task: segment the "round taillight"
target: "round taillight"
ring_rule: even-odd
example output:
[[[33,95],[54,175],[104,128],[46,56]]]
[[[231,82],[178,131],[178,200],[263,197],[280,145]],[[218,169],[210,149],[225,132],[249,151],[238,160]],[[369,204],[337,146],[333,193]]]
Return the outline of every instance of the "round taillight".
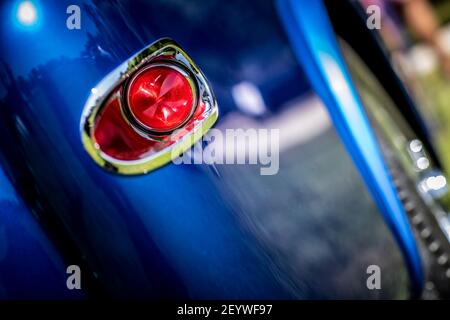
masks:
[[[144,128],[154,132],[169,132],[175,130],[186,122],[193,113],[195,100],[196,99],[193,85],[189,80],[188,75],[176,67],[165,65],[151,65],[136,73],[130,80],[126,94],[127,104],[133,118]]]

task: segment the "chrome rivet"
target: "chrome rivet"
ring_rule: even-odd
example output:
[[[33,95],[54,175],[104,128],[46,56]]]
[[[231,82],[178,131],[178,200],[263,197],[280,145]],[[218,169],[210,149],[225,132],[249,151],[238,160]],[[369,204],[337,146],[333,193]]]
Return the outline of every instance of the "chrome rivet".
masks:
[[[404,205],[405,210],[408,212],[413,211],[416,206],[415,202],[413,201],[407,201]]]
[[[440,256],[439,257],[437,261],[439,265],[443,265],[447,263],[448,259],[448,256],[445,254],[444,254]]]
[[[423,229],[420,233],[420,236],[425,239],[429,237],[431,235],[431,231],[427,228]]]
[[[436,241],[432,242],[429,246],[429,250],[432,252],[436,252],[439,248],[440,246],[438,242]]]
[[[421,214],[417,214],[419,215],[414,216],[412,220],[412,221],[414,225],[417,225],[423,222],[423,219]]]

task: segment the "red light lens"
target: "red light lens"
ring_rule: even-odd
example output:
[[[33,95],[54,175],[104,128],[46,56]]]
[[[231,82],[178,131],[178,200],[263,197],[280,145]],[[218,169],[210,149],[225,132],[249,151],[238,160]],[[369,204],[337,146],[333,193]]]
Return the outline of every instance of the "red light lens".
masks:
[[[130,110],[133,116],[142,124],[149,129],[158,132],[168,132],[174,130],[184,123],[190,116],[193,108],[194,96],[191,85],[187,79],[180,71],[168,66],[150,66],[139,73],[133,78],[127,92],[127,99]]]
[[[94,138],[100,149],[109,156],[119,160],[135,160],[145,156],[149,152],[152,150],[156,143],[155,141],[149,140],[141,136],[132,129],[122,116],[117,96],[113,95],[106,103],[102,111],[98,117],[94,129]]]

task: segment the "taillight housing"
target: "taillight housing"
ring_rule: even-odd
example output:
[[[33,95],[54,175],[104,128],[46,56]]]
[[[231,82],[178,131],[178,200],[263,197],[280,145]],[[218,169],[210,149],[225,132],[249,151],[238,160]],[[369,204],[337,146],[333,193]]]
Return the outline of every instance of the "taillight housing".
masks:
[[[219,115],[216,101],[205,77],[189,57],[174,41],[165,38],[157,41],[125,62],[108,75],[92,90],[84,109],[81,121],[82,140],[86,150],[96,163],[108,170],[122,174],[139,174],[146,173],[163,165],[189,148],[213,125]]]

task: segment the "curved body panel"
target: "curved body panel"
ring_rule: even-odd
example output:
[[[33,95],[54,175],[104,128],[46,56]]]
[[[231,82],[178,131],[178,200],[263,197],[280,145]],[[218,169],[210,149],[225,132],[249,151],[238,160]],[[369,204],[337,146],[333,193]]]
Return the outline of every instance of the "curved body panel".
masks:
[[[77,3],[82,10],[81,31],[64,28],[68,1],[49,1],[40,3],[41,23],[32,30],[19,29],[11,20],[12,3],[2,3],[1,60],[2,86],[0,90],[0,149],[2,163],[24,200],[45,222],[53,241],[61,241],[70,248],[70,264],[80,264],[89,281],[85,288],[102,288],[95,293],[116,297],[289,299],[294,298],[405,298],[410,294],[409,267],[419,279],[415,256],[405,265],[401,249],[415,250],[409,242],[398,246],[377,207],[381,202],[384,215],[395,214],[402,226],[403,217],[370,135],[350,149],[371,188],[367,188],[335,130],[325,104],[334,108],[333,123],[349,127],[349,121],[362,121],[359,130],[366,130],[364,117],[352,118],[336,117],[340,101],[329,98],[330,91],[320,90],[322,101],[313,90],[332,83],[319,78],[311,79],[311,70],[303,70],[297,59],[298,48],[289,41],[273,1],[88,1]],[[169,164],[146,175],[127,177],[111,174],[96,165],[82,147],[79,130],[82,109],[92,88],[112,70],[144,47],[163,36],[176,40],[203,71],[216,96],[220,115],[215,128],[224,131],[239,128],[281,129],[278,174],[263,176],[258,165]],[[371,291],[366,288],[367,267],[376,264],[383,270],[382,290]],[[242,90],[262,101],[256,110],[235,96]],[[409,236],[407,229],[399,229],[396,239]],[[375,154],[376,163],[365,163],[363,158]],[[314,5],[305,5],[305,9],[317,15]],[[387,190],[387,198],[379,197],[382,187]],[[339,67],[339,57],[329,56]],[[384,174],[380,179],[373,166]]]
[[[304,3],[280,0],[279,7],[285,24],[299,60],[304,66],[314,87],[325,103],[335,124],[336,128],[353,158],[378,204],[402,249],[409,268],[411,277],[417,293],[422,291],[423,273],[418,249],[408,220],[390,177],[361,102],[351,81],[330,24],[327,19],[321,19],[317,17],[326,17],[325,8],[321,1],[311,1]]]

